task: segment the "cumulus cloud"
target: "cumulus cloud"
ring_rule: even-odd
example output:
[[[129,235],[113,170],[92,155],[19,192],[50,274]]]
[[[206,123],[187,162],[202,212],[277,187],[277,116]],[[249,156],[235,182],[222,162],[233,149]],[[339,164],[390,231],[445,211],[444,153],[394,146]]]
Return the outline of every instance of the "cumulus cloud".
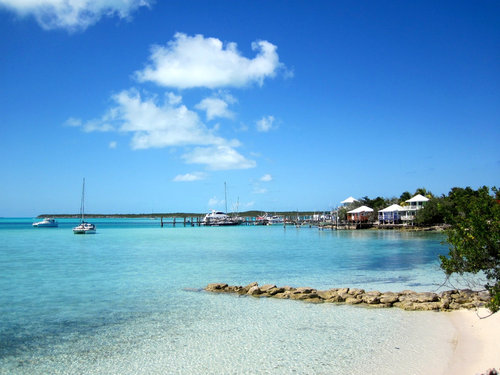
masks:
[[[260,181],[267,182],[273,181],[271,180],[273,179],[272,176],[270,174],[267,174],[263,175],[260,179]]]
[[[105,115],[100,118],[89,121],[81,125],[83,130],[87,132],[102,131],[117,131],[121,133],[128,133],[132,134],[131,145],[132,149],[141,149],[171,147],[195,147],[186,151],[182,157],[186,162],[206,165],[211,170],[252,168],[256,165],[255,161],[249,160],[234,149],[241,145],[239,141],[226,139],[215,134],[216,130],[207,128],[196,113],[182,104],[182,97],[166,94],[163,100],[159,100],[157,96],[143,95],[136,89],[122,91],[111,98],[115,104]],[[69,119],[67,123],[80,123],[73,119]]]
[[[207,120],[211,120],[218,117],[225,118],[234,118],[234,113],[228,109],[229,105],[235,102],[235,99],[229,95],[224,98],[214,97],[216,96],[206,98],[196,105],[195,108],[206,112]]]
[[[104,16],[110,17],[117,16],[122,19],[130,18],[128,17],[139,8],[144,6],[150,7],[154,0],[0,0],[0,4],[22,16],[33,15],[41,27],[48,30],[59,28],[67,29],[71,31],[79,30],[83,30],[99,21]]]
[[[109,144],[109,148],[112,149],[116,149],[117,145],[117,142],[115,141],[111,141]]]
[[[256,167],[256,162],[252,160],[247,159],[233,148],[225,145],[216,145],[218,146],[206,147],[197,147],[193,150],[184,154],[183,159],[189,164],[193,163],[206,165],[208,169],[213,170],[245,169]]]
[[[135,73],[136,78],[141,82],[150,81],[162,86],[182,89],[200,87],[212,88],[225,87],[241,87],[255,82],[261,86],[265,78],[274,77],[279,69],[285,68],[279,61],[276,46],[269,42],[261,40],[252,43],[252,49],[256,52],[256,56],[251,59],[242,56],[235,43],[224,43],[216,38],[206,38],[202,35],[189,36],[183,33],[176,33],[173,39],[164,46],[154,45],[151,50],[150,63],[142,70]]]
[[[269,115],[271,116],[266,116],[256,122],[256,126],[258,131],[261,132],[267,132],[273,129],[273,124],[275,120],[274,117],[274,116]]]
[[[206,176],[206,174],[202,172],[192,172],[194,173],[189,173],[181,175],[177,175],[173,180],[175,182],[190,182],[204,179]]]

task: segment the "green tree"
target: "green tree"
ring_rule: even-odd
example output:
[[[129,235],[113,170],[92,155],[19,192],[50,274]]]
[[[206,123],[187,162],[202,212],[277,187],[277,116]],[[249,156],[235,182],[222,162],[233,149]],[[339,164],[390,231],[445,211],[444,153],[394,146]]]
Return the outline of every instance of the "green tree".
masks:
[[[434,196],[431,191],[429,191],[425,188],[421,187],[416,190],[414,194],[415,195],[419,194],[428,198],[433,198]]]
[[[469,273],[475,274],[483,272],[487,280],[485,287],[490,293],[491,299],[486,306],[493,312],[497,312],[500,308],[500,212],[499,193],[497,188],[491,188],[495,196],[490,194],[490,189],[485,186],[476,191],[470,188],[463,189],[459,188],[453,188],[448,197],[451,201],[451,208],[447,214],[446,220],[452,225],[447,231],[447,241],[449,245],[449,256],[440,256],[442,268],[448,276],[454,273],[460,274]]]
[[[405,201],[411,199],[411,196],[412,198],[411,194],[407,191],[406,191],[402,193],[399,199],[401,203],[407,202]]]
[[[448,198],[444,197],[435,198],[431,199],[426,203],[425,208],[417,211],[415,217],[415,223],[420,226],[441,224],[445,223],[445,208],[447,205]]]

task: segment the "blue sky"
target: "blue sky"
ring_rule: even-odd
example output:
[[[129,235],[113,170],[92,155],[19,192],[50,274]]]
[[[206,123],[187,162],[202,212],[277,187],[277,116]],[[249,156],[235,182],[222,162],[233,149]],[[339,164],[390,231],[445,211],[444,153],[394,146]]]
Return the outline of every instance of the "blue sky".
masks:
[[[0,0],[0,159],[0,216],[33,216],[43,213],[71,213],[79,211],[82,177],[86,177],[87,212],[99,213],[201,212],[224,208],[224,181],[227,185],[228,208],[267,210],[328,210],[349,196],[389,197],[424,187],[436,194],[447,193],[452,186],[500,186],[500,4],[496,1],[463,2],[329,1],[257,1],[43,0]]]

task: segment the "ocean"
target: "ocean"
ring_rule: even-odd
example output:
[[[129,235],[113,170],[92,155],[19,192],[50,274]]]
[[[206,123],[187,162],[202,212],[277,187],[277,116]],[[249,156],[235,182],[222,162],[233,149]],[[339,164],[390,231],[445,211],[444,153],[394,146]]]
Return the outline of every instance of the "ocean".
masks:
[[[161,228],[158,219],[101,219],[89,220],[97,225],[97,235],[74,235],[71,230],[77,220],[59,219],[59,228],[32,228],[33,219],[7,219],[0,220],[0,374],[378,374],[444,374],[452,351],[454,329],[446,313],[420,312],[330,304],[312,304],[296,301],[213,294],[201,291],[210,282],[244,285],[254,282],[328,289],[334,287],[353,287],[383,291],[438,291],[445,278],[439,267],[438,255],[448,253],[440,233],[385,231],[337,231],[275,226],[196,227],[178,225]]]

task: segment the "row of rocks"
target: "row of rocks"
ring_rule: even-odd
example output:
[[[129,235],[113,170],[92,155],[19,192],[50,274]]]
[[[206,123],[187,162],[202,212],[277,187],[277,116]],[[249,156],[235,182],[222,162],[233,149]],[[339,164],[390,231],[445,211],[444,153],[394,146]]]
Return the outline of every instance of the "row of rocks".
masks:
[[[256,281],[246,286],[233,286],[223,283],[211,283],[204,289],[209,292],[228,293],[258,297],[268,297],[285,299],[302,300],[307,302],[320,303],[326,302],[335,303],[342,303],[354,305],[363,305],[377,307],[397,307],[407,310],[425,310],[448,311],[462,309],[472,309],[483,306],[489,299],[489,293],[484,291],[478,292],[467,289],[445,291],[438,294],[430,292],[418,292],[407,290],[396,292],[365,291],[364,289],[350,288],[335,288],[327,290],[320,290],[304,287],[295,288],[290,286],[278,287],[272,283],[260,286]]]

